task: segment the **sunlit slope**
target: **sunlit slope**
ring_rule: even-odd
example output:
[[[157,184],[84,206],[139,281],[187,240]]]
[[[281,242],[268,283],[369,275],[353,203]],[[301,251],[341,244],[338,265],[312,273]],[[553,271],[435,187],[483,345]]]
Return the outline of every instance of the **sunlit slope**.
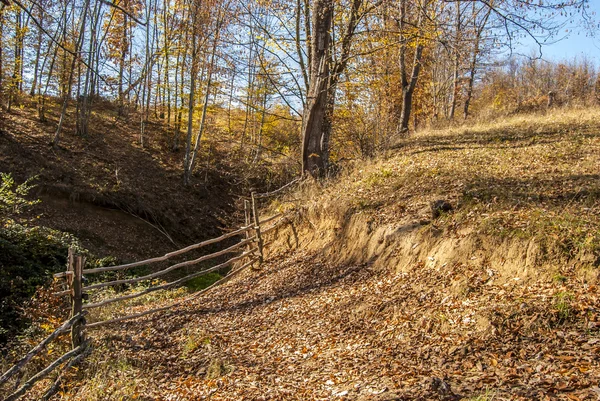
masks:
[[[597,399],[600,376],[600,303],[598,299],[599,215],[600,111],[576,110],[541,116],[516,117],[497,123],[447,131],[423,132],[399,141],[387,157],[346,167],[339,176],[325,183],[306,183],[273,204],[270,208],[294,210],[294,223],[274,235],[267,260],[259,271],[248,271],[177,310],[94,333],[97,349],[61,397],[71,400],[138,399],[185,400],[295,400],[328,399],[362,400],[463,399],[468,400]],[[454,210],[433,219],[430,203],[442,199],[450,203]]]

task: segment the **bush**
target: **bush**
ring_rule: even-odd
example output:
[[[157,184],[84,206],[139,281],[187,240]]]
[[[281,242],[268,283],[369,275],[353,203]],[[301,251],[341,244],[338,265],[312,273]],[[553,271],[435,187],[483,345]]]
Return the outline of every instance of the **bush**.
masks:
[[[16,183],[10,174],[4,173],[0,173],[0,220],[12,218],[38,203],[41,201],[39,200],[27,200],[26,197],[31,189],[36,186],[30,183],[38,177],[33,177],[18,185]]]
[[[79,244],[77,238],[70,234],[44,227],[30,227],[15,222],[17,216],[40,202],[39,200],[29,200],[25,198],[34,186],[30,183],[37,177],[30,178],[18,186],[10,174],[0,172],[0,345],[5,343],[29,326],[30,320],[27,316],[25,309],[38,288],[50,284],[54,273],[65,270],[69,247],[74,247],[78,252],[87,253]]]
[[[7,340],[26,328],[29,322],[24,313],[23,306],[27,304],[39,286],[51,284],[53,273],[65,270],[69,247],[73,247],[83,252],[76,237],[70,234],[43,227],[28,227],[8,221],[0,229],[0,344],[6,343]]]

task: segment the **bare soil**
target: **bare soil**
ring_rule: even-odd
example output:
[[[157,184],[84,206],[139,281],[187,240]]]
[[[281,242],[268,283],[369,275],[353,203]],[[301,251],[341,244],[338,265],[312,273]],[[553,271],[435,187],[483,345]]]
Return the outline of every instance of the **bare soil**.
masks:
[[[51,108],[49,122],[40,124],[33,109],[26,107],[2,114],[0,125],[0,171],[12,173],[18,182],[37,175],[37,187],[32,193],[43,201],[28,217],[39,217],[36,223],[74,233],[98,256],[114,256],[128,260],[157,254],[219,234],[222,229],[238,219],[238,215],[232,214],[234,201],[244,188],[239,188],[219,171],[219,154],[211,156],[218,161],[207,170],[199,169],[190,187],[186,188],[182,185],[181,167],[182,153],[169,151],[168,136],[160,127],[150,126],[144,148],[139,145],[139,125],[134,113],[120,118],[109,104],[92,115],[91,132],[87,138],[76,137],[71,121],[67,121],[59,148],[49,146],[56,126]]]

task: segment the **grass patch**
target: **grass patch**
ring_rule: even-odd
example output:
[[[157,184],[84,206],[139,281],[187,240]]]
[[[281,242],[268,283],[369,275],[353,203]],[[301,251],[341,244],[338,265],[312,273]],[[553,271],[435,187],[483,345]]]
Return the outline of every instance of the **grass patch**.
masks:
[[[205,347],[210,349],[211,345],[211,337],[202,330],[197,331],[188,329],[186,331],[185,340],[182,347],[182,353],[181,357],[185,359],[191,354],[197,350]]]
[[[216,272],[212,272],[205,275],[197,277],[189,281],[185,284],[186,288],[191,292],[196,292],[206,288],[213,284],[222,278],[223,276]]]
[[[559,273],[558,273],[553,277],[553,281],[554,281],[559,284],[564,284],[567,280],[568,278],[565,276]]]
[[[573,296],[570,292],[562,291],[554,295],[554,308],[560,320],[567,320],[572,314],[573,306],[572,308]]]
[[[484,394],[479,395],[468,399],[468,401],[493,401],[495,398],[495,394],[496,393],[491,390],[486,390]]]

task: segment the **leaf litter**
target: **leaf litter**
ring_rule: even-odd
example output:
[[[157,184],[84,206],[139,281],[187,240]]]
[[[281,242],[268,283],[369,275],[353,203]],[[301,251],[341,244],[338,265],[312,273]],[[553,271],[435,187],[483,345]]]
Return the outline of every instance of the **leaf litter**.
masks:
[[[496,400],[597,400],[600,375],[600,305],[596,286],[554,281],[495,283],[490,268],[473,269],[458,264],[435,268],[419,265],[406,272],[373,269],[368,265],[331,265],[317,254],[299,250],[280,253],[262,266],[260,271],[249,271],[225,285],[177,310],[104,330],[95,335],[98,344],[94,364],[108,363],[115,358],[126,361],[131,370],[128,376],[113,381],[113,387],[123,380],[141,389],[140,399],[173,400],[338,400],[469,399],[491,392]],[[88,399],[95,392],[94,383],[84,376],[67,399]],[[454,284],[460,280],[465,281],[458,291]],[[558,294],[570,294],[560,301]]]

